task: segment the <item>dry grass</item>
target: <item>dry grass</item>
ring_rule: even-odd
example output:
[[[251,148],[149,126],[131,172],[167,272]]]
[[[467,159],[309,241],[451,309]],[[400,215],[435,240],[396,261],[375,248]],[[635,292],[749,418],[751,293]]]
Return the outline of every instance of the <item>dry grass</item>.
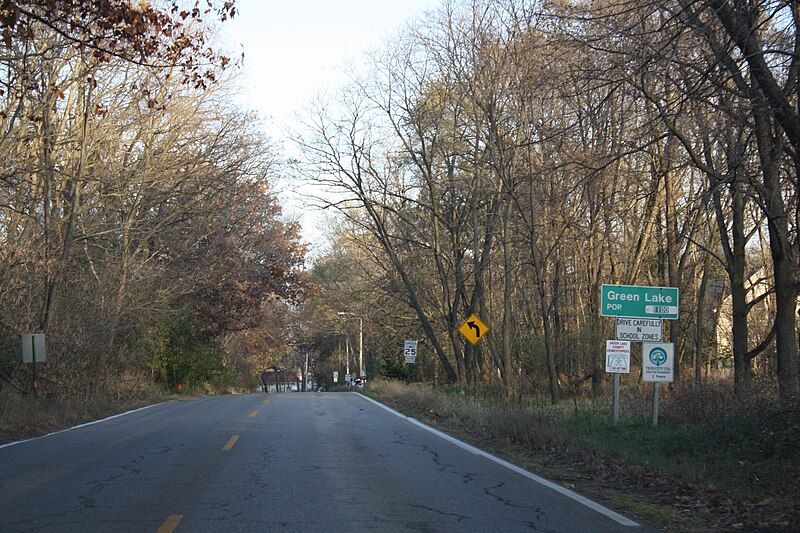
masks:
[[[800,406],[779,402],[771,385],[756,386],[749,394],[734,396],[730,383],[712,382],[700,388],[663,388],[661,423],[656,429],[650,424],[651,388],[635,385],[624,390],[624,417],[617,426],[611,422],[609,397],[567,399],[554,406],[544,398],[526,396],[520,403],[508,403],[493,395],[484,397],[437,389],[425,384],[406,385],[400,382],[372,381],[367,392],[378,399],[513,460],[529,465],[565,482],[582,484],[581,489],[602,499],[611,494],[630,504],[626,509],[635,511],[642,494],[657,495],[664,505],[650,507],[649,521],[659,526],[685,528],[746,525],[754,527],[783,528],[800,521],[800,457],[794,450],[800,430]]]
[[[547,415],[541,410],[524,408],[492,398],[462,397],[453,391],[449,393],[437,390],[426,384],[415,383],[406,385],[401,382],[376,380],[371,383],[369,390],[379,398],[407,412],[441,422],[446,426],[462,428],[469,428],[470,432],[487,441],[504,441],[510,444],[517,444],[535,449],[546,450],[554,448],[574,448],[575,452],[592,452],[584,447],[583,443],[576,445],[574,441],[565,437],[556,431]]]
[[[82,394],[60,395],[45,395],[36,399],[30,395],[23,395],[8,388],[0,391],[0,443],[38,436],[55,431],[161,401],[169,397],[155,386],[130,388],[126,385],[113,391],[86,392]]]

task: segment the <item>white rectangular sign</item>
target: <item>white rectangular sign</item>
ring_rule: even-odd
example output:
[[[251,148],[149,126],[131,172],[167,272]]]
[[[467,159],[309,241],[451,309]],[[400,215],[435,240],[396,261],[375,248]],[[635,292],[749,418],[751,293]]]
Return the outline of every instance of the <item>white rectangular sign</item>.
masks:
[[[334,371],[333,374],[333,382],[336,383],[338,382],[338,371]]]
[[[662,319],[628,318],[616,318],[616,339],[621,340],[635,341],[658,342],[662,341]]]
[[[642,380],[646,382],[672,382],[674,378],[674,343],[643,343],[642,360]]]
[[[46,361],[46,355],[45,334],[22,334],[22,355],[24,363],[33,363],[33,351],[35,347],[36,362],[38,363]]]
[[[606,358],[605,362],[606,368],[605,372],[612,373],[630,373],[630,341],[606,340]]]
[[[404,352],[405,362],[411,364],[415,363],[415,360],[417,356],[418,342],[417,340],[404,340]]]

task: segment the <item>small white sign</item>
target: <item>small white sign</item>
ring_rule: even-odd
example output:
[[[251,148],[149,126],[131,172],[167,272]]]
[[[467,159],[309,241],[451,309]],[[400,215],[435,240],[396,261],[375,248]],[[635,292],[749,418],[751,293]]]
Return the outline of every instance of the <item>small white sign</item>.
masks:
[[[606,372],[611,373],[630,373],[630,341],[608,340],[606,342],[606,361],[605,359]]]
[[[22,334],[22,355],[24,363],[33,363],[33,352],[35,348],[36,363],[46,362],[46,355],[45,334]]]
[[[635,341],[656,342],[662,341],[662,319],[624,318],[616,318],[616,339],[621,340]]]
[[[350,373],[346,373],[345,376],[345,381],[346,383],[350,383],[352,380],[352,374]]]
[[[338,382],[338,371],[334,371],[333,374],[333,382],[336,383]]]
[[[672,382],[674,378],[674,343],[643,343],[642,362],[642,380],[646,382]]]
[[[662,305],[649,305],[644,307],[647,314],[660,315],[677,315],[680,309],[676,306]]]
[[[404,353],[405,363],[411,364],[415,363],[415,360],[417,356],[418,344],[418,340],[404,340]]]

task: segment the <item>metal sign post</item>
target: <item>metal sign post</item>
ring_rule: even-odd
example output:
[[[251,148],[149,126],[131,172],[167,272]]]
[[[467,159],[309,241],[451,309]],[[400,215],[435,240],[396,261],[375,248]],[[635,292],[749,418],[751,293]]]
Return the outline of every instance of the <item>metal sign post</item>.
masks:
[[[672,382],[674,378],[674,343],[643,343],[642,360],[642,380],[645,382],[653,382],[653,427],[658,425],[660,382]]]
[[[31,343],[32,365],[32,381],[33,393],[34,397],[38,397],[38,386],[36,372],[36,349],[35,340],[33,336],[31,336]]]
[[[22,355],[23,363],[32,363],[32,388],[34,396],[38,397],[38,385],[36,363],[38,362],[42,363],[46,361],[46,347],[44,334],[22,334]]]
[[[653,382],[653,414],[652,418],[653,426],[656,427],[658,423],[659,407],[660,382]]]

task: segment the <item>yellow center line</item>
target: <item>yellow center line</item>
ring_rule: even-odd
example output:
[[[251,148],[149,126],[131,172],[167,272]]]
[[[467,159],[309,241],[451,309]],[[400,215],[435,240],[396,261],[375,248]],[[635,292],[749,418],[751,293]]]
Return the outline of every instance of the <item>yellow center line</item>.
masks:
[[[249,418],[250,417],[254,417],[258,415],[259,414],[257,410],[250,412]]]
[[[268,402],[268,400],[265,400],[262,402],[265,406]]]
[[[158,528],[157,533],[171,533],[177,526],[181,521],[184,515],[169,515],[160,527]]]
[[[239,435],[234,435],[232,436],[231,436],[227,443],[223,446],[222,451],[227,451],[231,449],[239,438]]]

